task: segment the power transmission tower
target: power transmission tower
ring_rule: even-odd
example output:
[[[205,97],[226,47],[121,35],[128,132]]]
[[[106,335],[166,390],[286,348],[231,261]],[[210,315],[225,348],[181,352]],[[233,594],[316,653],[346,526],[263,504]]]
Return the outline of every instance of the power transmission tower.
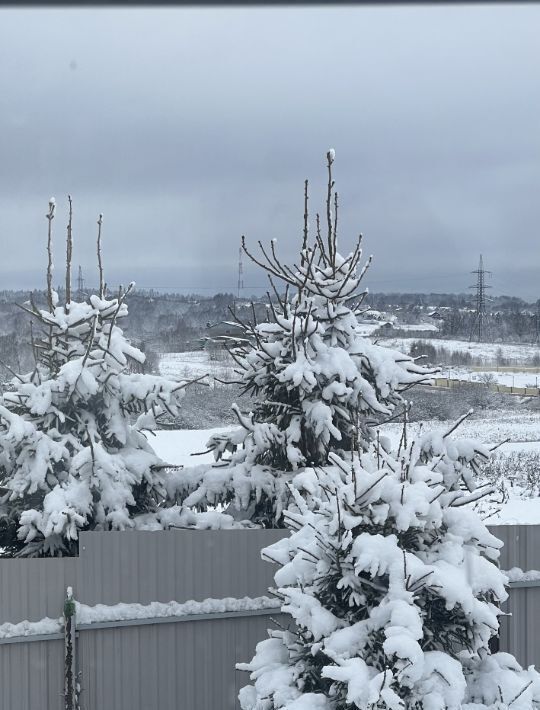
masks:
[[[535,326],[535,341],[533,342],[538,343],[540,340],[540,299],[538,299],[536,303]]]
[[[83,296],[84,286],[84,281],[81,264],[80,266],[79,264],[78,271],[77,285],[78,295],[78,300],[82,300]]]
[[[238,272],[237,295],[237,299],[240,300],[241,290],[244,286],[243,277],[243,260],[242,262],[243,251],[240,246],[239,251]]]
[[[486,274],[491,275],[491,272],[485,270],[483,266],[483,258],[481,254],[480,256],[478,269],[470,272],[477,275],[477,283],[469,287],[476,290],[475,299],[475,314],[469,340],[470,342],[475,335],[478,342],[482,342],[485,334],[486,302],[485,290],[492,287],[485,284],[485,278]]]

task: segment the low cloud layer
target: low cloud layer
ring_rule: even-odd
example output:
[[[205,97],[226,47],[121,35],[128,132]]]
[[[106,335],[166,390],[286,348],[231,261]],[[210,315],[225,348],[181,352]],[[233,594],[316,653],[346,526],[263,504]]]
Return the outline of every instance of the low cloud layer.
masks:
[[[540,6],[260,8],[0,9],[0,232],[4,254],[0,266],[0,289],[43,285],[47,201],[52,194],[57,198],[57,271],[62,261],[68,191],[74,196],[76,256],[90,284],[95,277],[95,221],[100,210],[105,214],[104,239],[109,284],[136,279],[140,286],[173,287],[196,291],[235,290],[239,237],[245,233],[249,243],[276,237],[284,257],[291,257],[301,237],[303,179],[311,178],[311,208],[324,210],[325,150],[336,149],[335,175],[341,201],[342,250],[347,251],[359,231],[364,232],[366,253],[376,257],[366,284],[374,291],[463,291],[471,284],[480,252],[492,274],[493,291],[538,299],[537,227],[539,220],[540,150],[540,91],[538,87]],[[257,292],[264,278],[246,262],[244,280],[247,292]]]

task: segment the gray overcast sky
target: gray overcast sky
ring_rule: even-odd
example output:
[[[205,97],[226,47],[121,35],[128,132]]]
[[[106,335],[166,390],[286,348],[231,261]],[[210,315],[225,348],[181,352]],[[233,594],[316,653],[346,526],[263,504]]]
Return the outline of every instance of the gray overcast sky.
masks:
[[[60,282],[68,191],[74,198],[75,265],[82,264],[88,282],[95,282],[95,219],[103,211],[106,275],[110,285],[135,279],[140,286],[181,286],[234,291],[240,234],[245,233],[249,243],[276,237],[282,254],[291,257],[301,237],[304,177],[311,178],[311,210],[324,209],[325,152],[330,146],[336,149],[335,177],[341,200],[341,251],[348,251],[357,232],[363,232],[366,254],[374,253],[374,264],[365,282],[374,291],[463,291],[472,282],[480,251],[492,276],[493,293],[515,294],[531,300],[540,297],[538,231],[540,220],[540,5],[491,6],[270,8],[5,8],[0,11],[0,288],[43,286],[44,277],[47,201],[56,196],[56,280]],[[245,263],[245,286],[262,284],[261,274]]]

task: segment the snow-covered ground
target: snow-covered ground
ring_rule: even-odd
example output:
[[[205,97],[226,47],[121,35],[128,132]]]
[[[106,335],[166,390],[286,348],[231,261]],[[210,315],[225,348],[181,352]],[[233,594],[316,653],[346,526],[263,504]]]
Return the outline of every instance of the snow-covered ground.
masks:
[[[508,439],[507,443],[502,444],[496,451],[500,454],[506,455],[516,452],[528,453],[537,452],[540,456],[540,413],[527,412],[517,413],[513,411],[493,411],[484,419],[469,419],[464,421],[455,433],[455,437],[476,439],[485,444],[490,448]],[[530,498],[525,491],[517,487],[507,487],[508,499],[505,503],[483,501],[479,506],[479,510],[487,523],[491,525],[522,524],[540,524],[540,498]],[[421,432],[436,429],[447,430],[453,422],[433,422],[413,422],[408,425],[409,441]],[[401,436],[402,425],[393,423],[383,426],[384,432],[397,445]]]
[[[189,379],[199,377],[206,374],[226,380],[234,378],[235,361],[225,353],[220,353],[220,359],[215,360],[211,359],[208,351],[198,350],[178,353],[172,352],[160,354],[159,367],[160,374],[171,379]],[[494,363],[499,355],[516,365],[529,363],[534,355],[540,354],[540,347],[532,345],[524,345],[484,343],[471,343],[464,341],[440,339],[415,339],[415,342],[424,342],[435,347],[442,347],[450,351],[470,352],[473,357],[481,359],[488,365]],[[537,381],[540,385],[540,366],[535,372],[518,372],[514,373],[500,372],[496,368],[487,366],[485,372],[492,374],[498,383],[516,387],[535,386]],[[465,367],[443,367],[442,375],[462,379],[481,380],[484,372],[472,372]],[[408,352],[412,340],[407,338],[384,338],[378,342],[388,347]],[[359,330],[363,336],[367,337],[382,326],[380,322],[359,323]],[[436,326],[429,324],[403,324],[395,327],[405,330],[436,330]]]
[[[536,525],[540,524],[540,498],[523,498],[516,496],[511,496],[508,501],[500,506],[493,504],[488,505],[484,502],[481,506],[483,521],[488,525]],[[489,515],[488,507],[492,509],[492,514]]]
[[[535,442],[540,441],[540,413],[530,411],[495,410],[486,412],[482,419],[466,419],[460,426],[455,435],[464,438],[474,438],[492,446],[508,439],[511,442]],[[408,425],[409,438],[417,436],[420,430],[425,431],[437,429],[447,429],[453,422],[433,421],[413,422]],[[384,426],[384,432],[398,444],[401,434],[401,423],[392,423]],[[414,400],[414,395],[412,390],[410,399]]]
[[[415,342],[424,342],[429,345],[451,351],[468,352],[474,357],[486,363],[495,363],[500,355],[512,363],[520,364],[529,363],[534,356],[540,354],[540,348],[536,345],[501,343],[478,343],[459,340],[443,339],[421,339],[415,338]],[[408,352],[412,339],[404,338],[386,338],[379,343],[396,349]]]
[[[411,324],[395,322],[393,325],[394,329],[404,331],[421,331],[438,332],[438,328],[435,324],[429,323],[421,323]]]
[[[204,350],[176,353],[174,352],[161,354],[159,361],[159,371],[162,376],[172,379],[193,379],[208,374],[212,377],[218,377],[225,380],[231,379],[234,375],[233,370],[235,364],[231,357],[226,353],[220,353],[220,359],[216,360],[211,360],[208,352]]]
[[[492,447],[507,439],[510,440],[496,450],[502,454],[540,452],[540,413],[528,412],[499,411],[490,413],[483,420],[473,419],[465,420],[455,434],[462,438],[474,438]],[[212,434],[230,429],[231,427],[197,430],[177,430],[157,431],[155,437],[149,435],[149,440],[160,457],[170,464],[188,466],[212,461],[212,455],[191,456],[192,453],[205,451],[205,445]],[[486,521],[490,524],[540,524],[540,498],[528,498],[523,490],[508,488],[509,500],[502,505],[482,503],[483,516],[493,513]],[[438,429],[447,430],[453,422],[432,421],[432,422],[413,422],[408,425],[409,441],[423,431]],[[401,424],[391,423],[381,428],[398,445],[401,434]]]
[[[393,327],[394,329],[402,331],[414,331],[437,332],[438,328],[435,324],[427,323],[410,324],[394,322]],[[368,322],[360,322],[358,325],[358,329],[361,335],[368,336],[383,326],[388,321],[372,321]]]
[[[440,376],[469,381],[486,382],[486,376],[490,377],[494,383],[511,387],[521,388],[526,387],[534,387],[538,388],[540,384],[540,367],[537,371],[519,372],[503,372],[487,368],[481,371],[471,371],[465,368],[449,367],[444,367]]]
[[[233,427],[221,427],[223,428],[188,430],[160,430],[155,432],[155,436],[147,435],[149,442],[156,452],[165,462],[175,466],[189,466],[201,463],[209,463],[213,461],[212,453],[192,456],[193,453],[205,452],[206,448],[205,444],[213,434],[229,430]]]
[[[357,327],[358,327],[358,332],[363,336],[368,336],[370,335],[380,328],[384,324],[381,322],[366,322],[364,323],[359,323]]]

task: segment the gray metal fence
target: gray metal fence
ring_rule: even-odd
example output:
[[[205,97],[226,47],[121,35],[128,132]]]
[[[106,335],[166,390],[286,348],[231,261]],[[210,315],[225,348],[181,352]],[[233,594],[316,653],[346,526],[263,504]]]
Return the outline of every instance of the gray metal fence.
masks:
[[[0,560],[0,624],[61,617],[66,587],[73,586],[75,598],[85,604],[146,603],[264,596],[272,584],[275,567],[260,560],[260,549],[285,536],[284,530],[206,531],[175,530],[166,532],[88,533],[82,535],[79,558],[14,560]],[[106,623],[78,627],[78,664],[82,678],[81,710],[234,710],[238,691],[248,680],[246,674],[235,671],[235,663],[251,659],[256,643],[266,637],[266,629],[271,626],[270,616],[285,622],[286,616],[265,610]],[[0,710],[61,710],[63,706],[63,642],[61,634],[40,638],[0,639]],[[522,664],[540,664],[540,586],[513,585],[506,608],[512,615],[502,621],[501,648],[515,654]],[[492,529],[505,542],[500,565],[505,569],[518,566],[524,570],[540,569],[540,526],[503,526]]]
[[[0,560],[0,624],[61,617],[67,585],[73,587],[75,599],[87,605],[161,602],[265,596],[272,581],[274,568],[260,559],[260,549],[284,536],[284,531],[202,531],[177,530],[165,532],[82,533],[79,558]],[[265,638],[271,617],[283,618],[278,612],[245,612],[215,614],[109,623],[78,627],[78,660],[83,691],[81,697],[82,710],[231,710],[237,706],[238,689],[248,681],[247,674],[236,672],[234,663],[251,659],[257,642]],[[63,709],[63,637],[48,636],[48,641],[33,637],[0,640],[0,710],[59,710]]]
[[[501,619],[500,649],[513,654],[523,666],[534,664],[540,668],[540,581],[532,582],[519,582],[511,584],[509,600],[503,606],[503,610],[510,615]],[[505,543],[501,555],[501,568],[507,570],[517,567],[525,571],[540,570],[540,525],[515,525],[511,526],[497,526],[489,529]]]

